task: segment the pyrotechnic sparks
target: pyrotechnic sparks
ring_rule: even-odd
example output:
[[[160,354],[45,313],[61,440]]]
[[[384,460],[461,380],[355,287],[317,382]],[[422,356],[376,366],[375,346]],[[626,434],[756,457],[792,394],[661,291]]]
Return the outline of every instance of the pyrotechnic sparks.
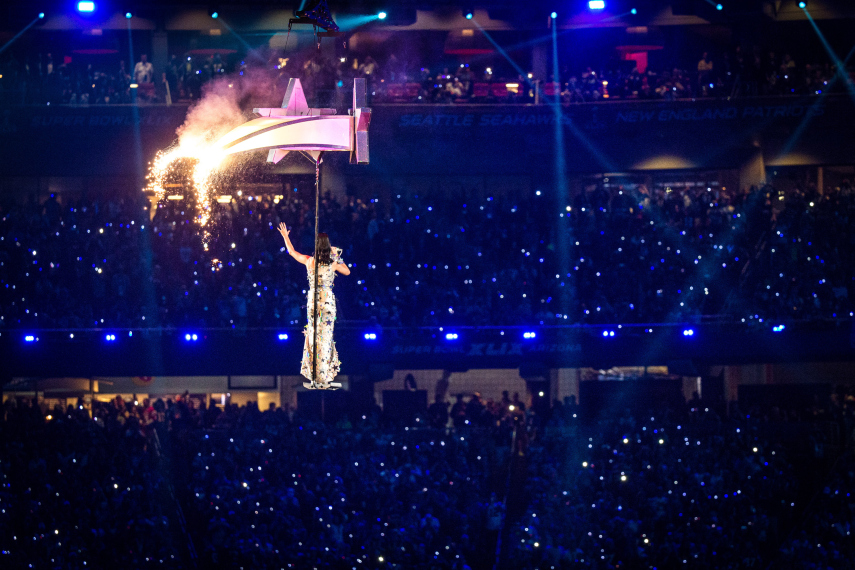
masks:
[[[194,215],[195,222],[202,228],[203,242],[207,245],[214,193],[214,184],[226,154],[217,144],[222,136],[247,120],[241,108],[253,108],[256,96],[268,97],[273,90],[270,78],[265,75],[253,74],[252,78],[242,76],[240,81],[229,84],[227,80],[215,81],[208,85],[202,99],[189,109],[185,122],[177,131],[178,143],[158,153],[150,165],[146,190],[153,191],[159,200],[165,197],[167,188],[173,188],[176,182],[185,190],[175,193],[187,195],[192,192],[197,209]],[[258,99],[259,105],[265,99]]]
[[[149,173],[147,190],[154,192],[160,201],[166,195],[166,180],[185,159],[193,162],[192,169],[189,177],[198,207],[198,212],[194,220],[202,227],[206,227],[211,216],[211,206],[213,190],[212,185],[212,179],[226,155],[211,142],[200,137],[183,140],[174,147],[158,153],[151,165]]]

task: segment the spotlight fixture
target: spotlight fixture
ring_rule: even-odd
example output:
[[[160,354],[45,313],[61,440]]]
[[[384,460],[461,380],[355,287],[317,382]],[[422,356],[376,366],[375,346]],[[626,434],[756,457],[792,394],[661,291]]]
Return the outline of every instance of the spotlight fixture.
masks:
[[[291,21],[291,23],[301,23],[312,24],[328,31],[338,32],[339,28],[338,25],[334,23],[326,0],[314,0],[303,10],[297,10],[295,14],[297,21]],[[381,19],[385,18],[385,12],[381,12],[382,16]]]
[[[465,17],[467,20],[471,20],[473,17],[473,13],[470,11],[469,11],[465,13]]]
[[[557,17],[557,12],[553,11],[550,15],[551,19],[555,20]]]
[[[637,13],[638,13],[636,8],[632,8],[630,11],[631,14],[633,15],[637,15]]]
[[[278,336],[278,340],[283,341],[288,339],[288,334],[286,333],[279,333]]]
[[[132,17],[132,13],[129,11],[125,13],[126,20],[127,19],[131,19]]]
[[[77,10],[82,13],[91,13],[95,11],[95,3],[92,1],[81,1],[77,3]]]
[[[219,16],[218,10],[214,9],[210,9],[208,13],[209,13],[209,16],[213,19],[217,19]]]
[[[589,9],[592,10],[603,10],[605,7],[605,0],[589,0],[588,5]]]
[[[45,13],[44,12],[40,12],[38,15],[39,20],[40,19],[44,19],[45,15]]]
[[[525,339],[532,339],[536,338],[536,333],[533,331],[529,331],[531,332],[524,332],[523,337]]]
[[[445,336],[446,340],[457,340],[458,338],[458,334],[456,333],[447,333]]]
[[[797,6],[801,9],[806,9],[807,5],[807,1],[805,0],[801,0],[797,2]]]
[[[683,330],[682,334],[687,337],[695,335],[694,334],[694,330],[692,329],[686,329],[684,330]]]
[[[719,11],[723,10],[723,5],[721,3],[717,3],[716,6],[715,5],[717,11]]]
[[[377,334],[375,333],[365,333],[364,335],[364,339],[367,340],[376,340],[377,338]]]
[[[377,14],[378,19],[382,20],[386,19],[387,15],[388,14],[384,11],[382,11]]]

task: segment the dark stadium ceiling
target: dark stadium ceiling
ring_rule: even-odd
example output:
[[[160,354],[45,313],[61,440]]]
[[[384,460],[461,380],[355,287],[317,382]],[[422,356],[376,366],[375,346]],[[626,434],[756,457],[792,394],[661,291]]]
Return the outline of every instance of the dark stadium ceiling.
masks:
[[[429,24],[418,24],[419,29],[428,29],[440,22],[460,18],[467,13],[482,14],[484,19],[505,22],[510,29],[545,28],[551,12],[556,12],[558,27],[582,26],[589,27],[624,25],[689,25],[707,23],[745,23],[753,21],[790,21],[806,19],[805,11],[800,8],[797,0],[605,0],[605,10],[590,11],[587,0],[536,0],[523,3],[513,0],[470,1],[466,0],[327,0],[334,17],[345,15],[375,15],[382,11],[388,12],[388,18],[372,24],[391,28],[412,26],[417,20],[417,12],[431,15]],[[148,19],[156,26],[168,19],[192,12],[204,14],[217,11],[220,16],[236,23],[272,14],[289,15],[310,2],[265,0],[178,1],[174,0],[95,0],[96,13],[91,15],[93,19],[109,14],[123,15],[128,11],[136,17]],[[38,12],[44,12],[47,18],[60,17],[67,21],[81,18],[76,9],[77,0],[36,0],[32,2],[7,2],[0,10],[0,31],[13,32],[32,20]],[[807,0],[807,10],[815,20],[855,18],[855,0]],[[51,29],[63,29],[53,26],[46,26]]]

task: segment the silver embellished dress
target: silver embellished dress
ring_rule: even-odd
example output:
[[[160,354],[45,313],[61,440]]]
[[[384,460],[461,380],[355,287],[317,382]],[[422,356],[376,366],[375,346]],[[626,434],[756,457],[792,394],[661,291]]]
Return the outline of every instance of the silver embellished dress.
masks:
[[[332,248],[330,265],[320,265],[318,280],[319,289],[318,298],[320,309],[318,316],[318,328],[317,383],[323,385],[327,385],[339,374],[340,363],[333,336],[336,317],[336,302],[333,292],[333,283],[335,275],[334,264],[341,263],[341,248]],[[305,340],[301,368],[301,374],[308,379],[312,380],[312,365],[313,357],[312,345],[314,337],[313,315],[314,307],[314,258],[307,265],[309,288],[307,302],[307,312],[308,322],[305,332]]]

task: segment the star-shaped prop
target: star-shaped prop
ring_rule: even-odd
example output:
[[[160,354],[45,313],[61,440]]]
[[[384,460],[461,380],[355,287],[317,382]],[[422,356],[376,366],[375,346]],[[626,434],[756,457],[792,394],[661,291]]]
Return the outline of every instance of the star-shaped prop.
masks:
[[[217,142],[217,146],[228,154],[253,150],[268,149],[268,162],[277,163],[291,151],[301,151],[308,154],[316,163],[323,151],[350,151],[352,163],[368,164],[369,160],[368,131],[372,110],[366,107],[366,80],[362,78],[354,79],[353,104],[350,115],[336,115],[335,109],[309,108],[299,79],[291,78],[281,108],[256,108],[252,110],[258,117],[232,130]]]

